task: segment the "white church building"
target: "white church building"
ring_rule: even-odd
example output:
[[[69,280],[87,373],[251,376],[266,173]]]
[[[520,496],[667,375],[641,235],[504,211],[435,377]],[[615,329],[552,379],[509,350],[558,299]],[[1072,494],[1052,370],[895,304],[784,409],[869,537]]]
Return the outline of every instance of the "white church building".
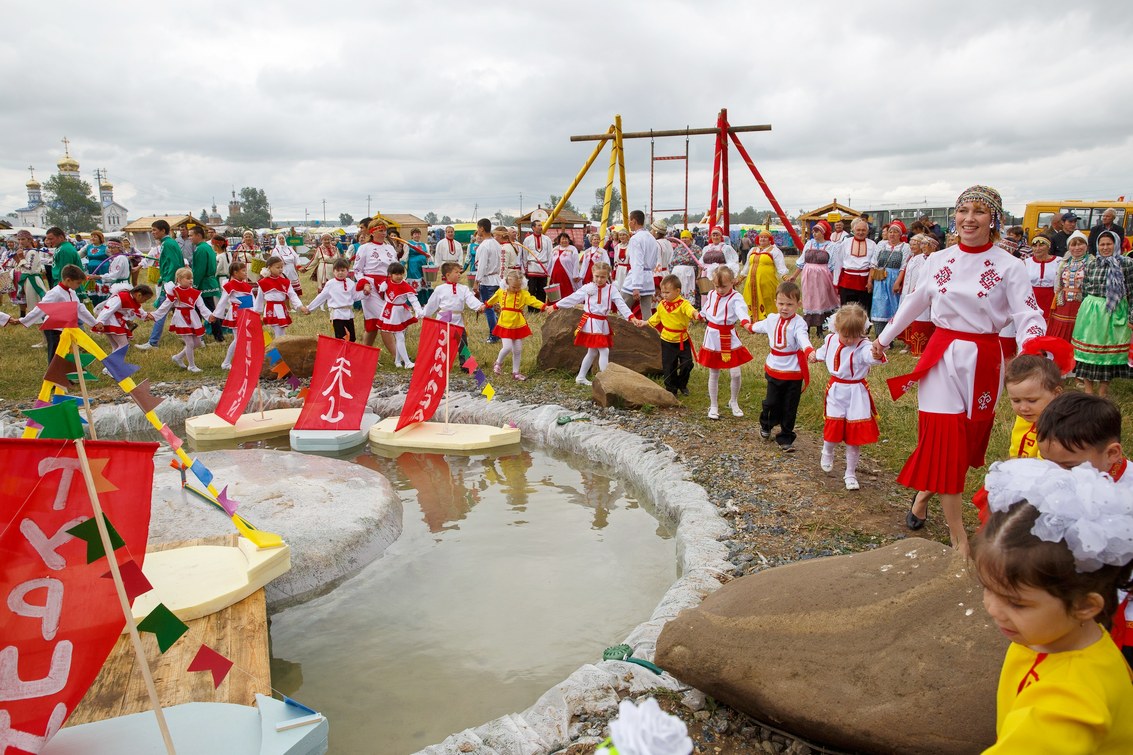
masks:
[[[98,199],[101,217],[100,231],[109,232],[118,231],[128,224],[127,209],[113,199],[113,187],[108,178],[105,170],[99,170],[95,172],[98,187]],[[25,185],[28,193],[28,206],[16,210],[16,226],[25,227],[46,228],[48,206],[42,195],[42,185],[35,178],[33,168],[29,167],[31,178]],[[65,154],[57,163],[58,175],[80,179],[79,163],[69,153],[69,141],[64,137]]]

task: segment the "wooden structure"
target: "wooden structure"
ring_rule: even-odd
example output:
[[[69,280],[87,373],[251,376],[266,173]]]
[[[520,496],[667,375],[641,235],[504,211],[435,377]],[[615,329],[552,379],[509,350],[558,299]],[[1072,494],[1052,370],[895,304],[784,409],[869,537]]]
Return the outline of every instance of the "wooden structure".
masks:
[[[409,241],[411,232],[415,229],[420,230],[423,242],[428,240],[428,225],[425,220],[411,214],[387,214],[375,213],[372,219],[384,221],[391,231],[396,231],[396,235]]]
[[[553,242],[560,233],[565,231],[571,238],[574,245],[579,249],[583,249],[583,239],[587,228],[597,226],[597,221],[593,221],[569,209],[564,209],[544,223],[544,233],[548,235]],[[531,230],[532,225],[531,220],[534,214],[537,218],[540,211],[547,214],[547,210],[540,206],[535,210],[516,219],[516,224],[521,241]]]
[[[120,232],[128,235],[130,241],[134,248],[140,251],[147,251],[154,246],[150,233],[152,224],[158,220],[164,220],[170,225],[172,236],[177,236],[179,231],[185,227],[197,225],[205,225],[190,214],[185,215],[167,216],[149,216],[138,218],[122,228]]]
[[[264,592],[261,588],[247,598],[215,614],[187,622],[190,630],[164,654],[160,654],[154,634],[145,634],[143,640],[162,707],[188,702],[224,702],[253,706],[256,694],[271,695],[267,618]],[[97,678],[66,723],[70,726],[151,710],[150,702],[138,670],[128,634],[122,634]],[[211,673],[186,671],[202,642],[234,662],[234,666],[220,686],[214,689]],[[218,544],[235,545],[238,535],[237,534],[152,546],[146,550],[150,552],[189,545]]]
[[[850,223],[854,218],[860,217],[862,213],[839,203],[836,198],[832,202],[799,216],[797,220],[808,236],[815,223],[821,220],[829,220],[828,216],[835,213],[841,216],[847,231]]]

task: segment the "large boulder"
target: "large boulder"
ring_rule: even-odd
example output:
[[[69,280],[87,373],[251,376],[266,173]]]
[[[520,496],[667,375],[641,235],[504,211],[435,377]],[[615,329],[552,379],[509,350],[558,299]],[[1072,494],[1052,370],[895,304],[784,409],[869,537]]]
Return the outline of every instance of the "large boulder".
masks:
[[[610,355],[610,363],[621,365],[641,374],[650,375],[662,374],[661,351],[661,340],[657,331],[652,328],[638,328],[630,324],[618,315],[611,315],[608,321],[613,331],[613,344]],[[574,332],[583,313],[579,309],[555,310],[547,316],[541,330],[542,345],[537,357],[537,366],[543,370],[560,369],[576,374],[587,350],[574,345]]]
[[[636,409],[646,405],[670,408],[681,404],[673,394],[648,378],[622,366],[611,363],[605,370],[596,374],[593,381],[592,391],[595,402],[602,406]]]
[[[268,348],[274,347],[278,348],[282,358],[295,376],[304,379],[312,377],[318,341],[317,337],[303,336],[285,336],[272,342]],[[274,376],[269,359],[265,358],[261,378],[267,378]]]
[[[976,753],[995,742],[996,680],[1008,644],[984,612],[980,590],[959,554],[941,544],[913,537],[874,551],[796,563],[747,576],[725,585],[695,608],[683,612],[665,626],[658,640],[656,662],[679,679],[728,704],[803,737],[836,748],[873,753]]]

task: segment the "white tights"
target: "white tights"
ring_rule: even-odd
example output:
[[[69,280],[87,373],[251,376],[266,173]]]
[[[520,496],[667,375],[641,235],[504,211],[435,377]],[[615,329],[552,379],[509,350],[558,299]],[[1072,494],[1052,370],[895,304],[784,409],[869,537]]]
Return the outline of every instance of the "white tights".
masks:
[[[496,361],[496,365],[502,365],[506,356],[510,353],[512,357],[512,370],[513,374],[519,373],[520,369],[522,350],[522,339],[514,339],[502,338],[502,347]]]
[[[222,368],[231,366],[237,343],[235,337],[228,348],[224,359],[222,363]]]
[[[728,369],[730,376],[730,397],[729,404],[738,407],[741,384],[741,375],[739,366]],[[716,409],[718,405],[718,398],[720,374],[721,370],[709,368],[708,389],[711,408]]]
[[[405,335],[404,331],[397,331],[395,334],[395,349],[396,353],[395,364],[410,367],[413,363],[408,356],[405,340]]]
[[[111,345],[111,351],[114,351],[128,344],[129,340],[127,335],[106,333],[107,337]]]
[[[272,325],[273,335],[273,339],[278,339],[284,337],[286,334],[286,326],[276,325]]]
[[[196,367],[194,356],[195,349],[202,344],[202,338],[194,335],[182,335],[185,348],[174,357],[182,357],[188,367]]]
[[[852,445],[846,445],[846,467],[845,478],[856,478],[856,471],[860,458],[861,450],[860,446]],[[822,453],[832,459],[836,449],[839,444],[824,440]]]
[[[586,379],[591,368],[597,359],[600,372],[605,370],[608,366],[609,362],[609,348],[588,348],[587,353],[584,357],[577,378],[582,379]]]

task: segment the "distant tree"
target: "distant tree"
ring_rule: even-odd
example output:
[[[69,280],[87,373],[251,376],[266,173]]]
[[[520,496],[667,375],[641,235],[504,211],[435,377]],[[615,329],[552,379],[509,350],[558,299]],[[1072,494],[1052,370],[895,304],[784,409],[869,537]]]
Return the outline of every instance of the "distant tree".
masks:
[[[452,218],[448,215],[444,215],[439,222],[446,225],[452,224],[454,222]]]
[[[562,195],[556,195],[552,194],[549,198],[549,205],[548,209],[552,209],[557,206],[559,201],[562,199]],[[569,210],[577,214],[581,214],[578,208],[572,202],[568,200],[564,206],[563,210]]]
[[[684,215],[677,213],[675,213],[666,219],[667,224],[671,226],[676,225],[682,225],[684,221]]]
[[[615,185],[612,190],[611,200],[610,215],[608,221],[612,224],[618,222],[621,217],[621,197],[618,189]],[[605,191],[603,187],[595,190],[595,204],[590,210],[590,216],[591,220],[597,221],[601,220]]]
[[[439,222],[435,212],[429,211],[431,212],[426,213],[424,217],[425,222],[429,225],[435,225]]]
[[[339,224],[343,226],[348,226],[353,224],[355,222],[351,214],[345,213],[340,213],[339,218]]]
[[[101,221],[101,209],[99,203],[93,198],[91,186],[84,179],[56,174],[48,179],[43,185],[44,198],[48,207],[46,217],[48,226],[58,226],[68,232],[86,232],[97,228]]]
[[[204,224],[208,224],[208,212],[206,209],[202,209],[199,218],[200,223]]]
[[[749,205],[742,211],[738,213],[730,213],[729,219],[731,224],[740,224],[750,225],[762,223],[763,214],[755,210],[755,208]]]
[[[241,206],[241,211],[228,221],[230,225],[247,228],[257,228],[268,227],[271,223],[271,217],[268,200],[264,190],[252,187],[245,187],[240,190],[239,195]]]
[[[515,216],[507,215],[501,210],[497,210],[492,217],[495,221],[495,225],[510,225],[514,224],[516,219]]]

